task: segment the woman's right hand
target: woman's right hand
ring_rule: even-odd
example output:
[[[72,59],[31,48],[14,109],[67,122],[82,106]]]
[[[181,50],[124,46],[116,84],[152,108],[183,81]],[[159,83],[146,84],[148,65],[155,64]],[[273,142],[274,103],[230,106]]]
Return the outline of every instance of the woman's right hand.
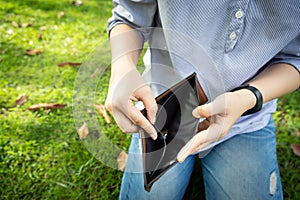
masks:
[[[145,130],[154,140],[157,138],[157,134],[153,126],[157,110],[157,105],[155,100],[151,92],[149,85],[145,82],[140,74],[135,67],[116,67],[112,67],[112,71],[108,93],[105,104],[106,108],[113,116],[120,129],[124,132],[137,132],[141,128]],[[140,111],[133,103],[138,101],[141,101],[147,111],[147,118],[143,116],[143,115]]]

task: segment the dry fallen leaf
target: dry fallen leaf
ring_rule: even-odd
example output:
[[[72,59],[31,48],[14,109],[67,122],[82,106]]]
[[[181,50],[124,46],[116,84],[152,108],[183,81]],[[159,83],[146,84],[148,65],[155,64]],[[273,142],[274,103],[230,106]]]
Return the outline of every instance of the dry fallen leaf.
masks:
[[[79,0],[72,1],[73,4],[78,7],[79,6],[80,6],[84,3],[80,0]]]
[[[100,72],[100,68],[96,68],[96,69],[90,77],[91,78],[93,78],[97,76]]]
[[[77,130],[78,136],[79,134],[80,139],[85,139],[89,133],[89,131],[88,126],[86,122],[84,122],[82,126]]]
[[[30,27],[32,24],[33,23],[22,23],[22,28]]]
[[[62,67],[67,66],[67,65],[72,67],[77,66],[79,66],[83,63],[69,62],[62,62],[58,64],[58,67]]]
[[[112,121],[106,110],[104,105],[98,104],[94,104],[94,106],[99,113],[100,115],[101,116],[105,119],[106,123],[110,124]]]
[[[15,28],[19,28],[19,26],[17,22],[13,21],[12,24]]]
[[[47,26],[43,26],[38,29],[42,31],[43,31],[47,30]]]
[[[57,14],[57,18],[62,18],[65,14],[66,13],[62,11]]]
[[[6,33],[10,35],[14,33],[15,32],[11,29],[7,30]]]
[[[128,155],[125,151],[121,151],[117,158],[118,168],[119,170],[124,171],[125,168]]]
[[[294,144],[292,144],[291,147],[295,155],[299,156],[300,158],[300,145]]]
[[[16,105],[21,105],[25,103],[26,102],[26,98],[25,94],[23,94],[19,96],[15,102]]]
[[[37,36],[38,40],[42,40],[42,34],[38,34]]]
[[[67,106],[66,104],[50,103],[42,103],[40,104],[35,104],[29,107],[28,109],[34,111],[41,109],[62,109],[66,107]]]
[[[37,49],[29,50],[30,49],[26,50],[25,54],[28,55],[38,55],[42,53],[40,50]]]

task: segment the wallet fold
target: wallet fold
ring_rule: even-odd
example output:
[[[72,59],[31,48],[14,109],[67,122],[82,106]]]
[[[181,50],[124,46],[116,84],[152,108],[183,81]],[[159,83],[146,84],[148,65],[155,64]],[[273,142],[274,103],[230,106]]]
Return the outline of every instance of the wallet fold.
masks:
[[[144,187],[146,191],[150,192],[152,185],[168,170],[177,162],[177,155],[181,149],[197,132],[199,121],[199,119],[192,117],[192,110],[198,106],[204,104],[208,100],[197,78],[196,73],[192,73],[192,74],[170,88],[155,98],[158,106],[158,110],[156,116],[156,120],[154,127],[158,134],[157,140],[153,140],[145,130],[141,129],[142,144],[144,179]],[[147,112],[145,109],[141,111],[146,118],[147,116]]]

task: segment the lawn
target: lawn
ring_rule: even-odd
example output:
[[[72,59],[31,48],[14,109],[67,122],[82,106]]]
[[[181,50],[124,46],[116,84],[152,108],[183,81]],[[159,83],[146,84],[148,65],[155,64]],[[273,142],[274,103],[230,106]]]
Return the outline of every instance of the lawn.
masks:
[[[109,78],[109,59],[107,52],[107,44],[106,23],[111,13],[112,3],[107,0],[98,1],[88,0],[83,1],[67,0],[42,0],[38,1],[18,0],[0,0],[0,155],[0,199],[117,199],[122,173],[117,167],[117,157],[122,150],[127,150],[130,135],[124,134],[119,130],[114,122],[108,123],[94,108],[93,103],[104,104]],[[281,172],[283,186],[286,199],[300,199],[300,158],[294,155],[290,144],[300,144],[300,118],[299,91],[292,94],[280,99],[278,111],[274,115],[277,126],[278,156]],[[192,180],[185,199],[194,199],[202,195],[200,190],[196,187],[200,184],[198,180]],[[41,109],[34,111],[28,109],[33,105],[41,103],[55,103],[61,105],[63,109]],[[77,131],[82,125],[87,122],[89,129],[89,136],[82,140],[78,137]],[[104,132],[111,143],[104,141],[97,143],[95,139]],[[68,66],[58,67],[64,62],[84,63],[80,66]],[[100,149],[117,147],[108,152],[98,153],[100,143]],[[200,171],[195,171],[195,176],[199,175]],[[23,94],[23,99],[18,98]]]

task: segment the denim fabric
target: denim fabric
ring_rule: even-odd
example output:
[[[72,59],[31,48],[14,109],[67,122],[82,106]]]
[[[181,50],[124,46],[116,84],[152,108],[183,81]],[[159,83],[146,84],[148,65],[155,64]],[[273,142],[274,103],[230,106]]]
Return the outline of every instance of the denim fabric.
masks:
[[[267,126],[260,130],[252,132],[237,135],[226,141],[216,146],[201,160],[206,196],[206,200],[224,200],[228,199],[235,200],[247,199],[251,200],[256,199],[283,199],[282,189],[276,154],[276,148],[275,127],[272,117]],[[182,163],[177,164],[164,175],[154,184],[150,193],[144,190],[143,183],[141,152],[141,146],[139,136],[133,135],[128,160],[121,187],[120,199],[142,199],[169,200],[182,199],[189,182],[197,155],[190,156]]]

